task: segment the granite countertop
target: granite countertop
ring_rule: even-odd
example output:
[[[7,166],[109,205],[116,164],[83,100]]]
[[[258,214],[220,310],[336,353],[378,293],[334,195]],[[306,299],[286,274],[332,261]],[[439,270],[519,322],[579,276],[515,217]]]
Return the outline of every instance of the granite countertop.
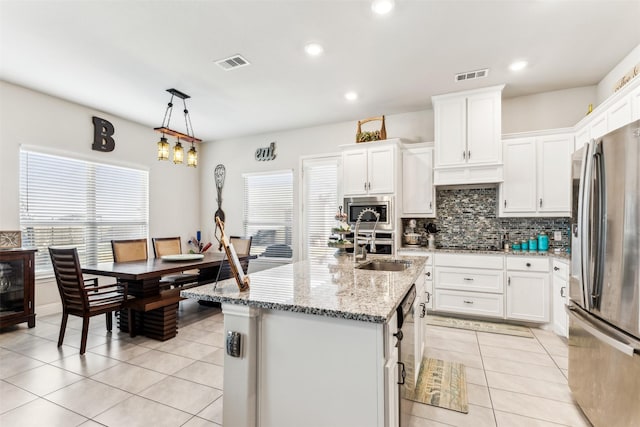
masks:
[[[433,253],[458,253],[481,254],[501,255],[518,256],[542,256],[558,258],[566,260],[570,260],[571,256],[570,254],[565,252],[557,253],[551,251],[545,252],[529,252],[525,251],[515,252],[511,250],[507,252],[503,251],[475,249],[458,249],[436,248],[435,250],[431,250],[426,247],[420,247],[414,246],[412,247],[400,247],[397,251],[422,253],[426,252]]]
[[[239,292],[235,279],[228,279],[215,284],[205,285],[181,291],[180,295],[186,298],[244,305],[252,307],[296,312],[368,322],[381,323],[388,321],[424,267],[427,257],[421,256],[400,256],[393,258],[411,262],[410,267],[400,272],[372,271],[355,269],[351,256],[330,256],[302,261],[255,273],[249,275],[251,282],[249,292]],[[367,261],[374,259],[391,259],[391,257],[368,255]]]

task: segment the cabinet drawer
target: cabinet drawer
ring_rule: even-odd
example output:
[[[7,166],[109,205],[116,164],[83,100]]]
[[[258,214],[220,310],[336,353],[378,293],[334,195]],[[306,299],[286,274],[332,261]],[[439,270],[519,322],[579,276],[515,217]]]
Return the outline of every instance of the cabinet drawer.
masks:
[[[567,263],[557,260],[554,259],[552,262],[553,267],[552,268],[553,274],[565,280],[568,280],[569,276],[569,266]]]
[[[436,267],[436,280],[435,285],[436,289],[454,289],[464,291],[475,291],[497,293],[502,293],[504,289],[504,275],[502,270],[488,270],[466,269],[446,267]]]
[[[459,267],[468,268],[497,269],[504,269],[503,255],[482,255],[453,253],[438,253],[435,257],[435,266]]]
[[[549,272],[549,258],[545,256],[539,257],[511,256],[507,258],[507,270],[527,271],[542,272]]]
[[[504,318],[504,304],[503,295],[499,294],[486,294],[482,293],[435,289],[435,306],[436,310],[477,315]]]

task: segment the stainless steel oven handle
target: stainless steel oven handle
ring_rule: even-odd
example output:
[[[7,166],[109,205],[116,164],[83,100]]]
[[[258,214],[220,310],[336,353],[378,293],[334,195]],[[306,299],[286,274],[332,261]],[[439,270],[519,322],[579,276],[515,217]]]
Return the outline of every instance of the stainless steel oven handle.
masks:
[[[564,307],[566,311],[580,327],[596,338],[600,341],[628,356],[633,357],[633,356],[637,349],[621,341],[615,337],[608,335],[583,317],[578,311],[567,306]]]

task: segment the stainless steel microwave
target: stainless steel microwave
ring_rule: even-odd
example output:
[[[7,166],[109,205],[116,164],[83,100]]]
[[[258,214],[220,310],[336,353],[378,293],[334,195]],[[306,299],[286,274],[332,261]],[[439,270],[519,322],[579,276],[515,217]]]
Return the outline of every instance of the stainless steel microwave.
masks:
[[[347,215],[347,222],[354,225],[362,210],[369,208],[380,214],[376,230],[394,230],[393,207],[393,197],[389,196],[367,196],[365,197],[350,197],[344,199],[345,212]],[[361,217],[360,229],[365,230],[369,230],[373,229],[376,219],[374,214],[366,213]]]

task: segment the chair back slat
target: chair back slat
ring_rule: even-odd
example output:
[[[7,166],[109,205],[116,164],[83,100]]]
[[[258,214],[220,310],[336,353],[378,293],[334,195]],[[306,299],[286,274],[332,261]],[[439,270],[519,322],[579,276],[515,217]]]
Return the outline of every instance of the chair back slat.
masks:
[[[111,240],[112,251],[114,262],[122,262],[143,261],[148,259],[148,244],[147,239],[129,239],[127,240]]]

